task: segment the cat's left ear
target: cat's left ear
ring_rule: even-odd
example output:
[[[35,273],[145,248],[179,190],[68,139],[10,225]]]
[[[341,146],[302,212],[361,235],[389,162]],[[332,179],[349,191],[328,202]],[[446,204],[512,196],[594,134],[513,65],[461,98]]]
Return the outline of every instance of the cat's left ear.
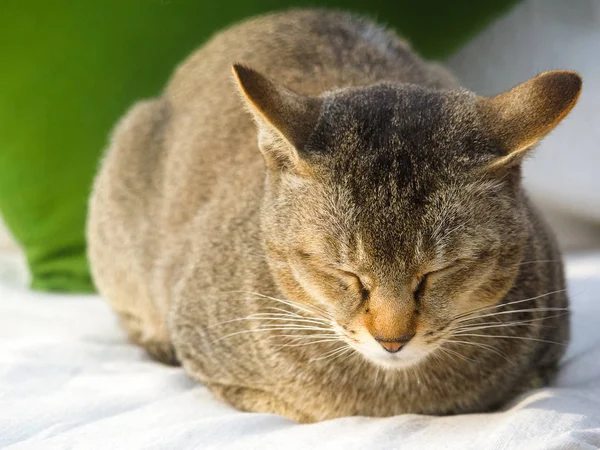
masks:
[[[557,126],[560,121],[569,113],[576,103],[581,91],[582,79],[577,73],[564,70],[557,70],[543,73],[503,93],[493,97],[479,97],[478,102],[478,108],[483,119],[483,123],[489,134],[502,149],[504,154],[491,164],[490,168],[509,167],[519,163],[532,147]]]
[[[279,85],[266,76],[253,69],[241,64],[234,64],[232,68],[239,88],[258,125],[259,147],[269,167],[279,169],[297,167],[301,166],[302,154],[307,142],[315,128],[319,117],[322,102],[320,98],[299,94],[286,87]]]

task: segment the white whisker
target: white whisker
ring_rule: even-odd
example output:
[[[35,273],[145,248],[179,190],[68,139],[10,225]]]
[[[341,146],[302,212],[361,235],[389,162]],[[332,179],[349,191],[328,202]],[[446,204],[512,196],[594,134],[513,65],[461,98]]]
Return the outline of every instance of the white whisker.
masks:
[[[351,358],[352,357],[357,355],[357,352],[353,351],[355,349],[350,348],[350,352],[349,353],[346,357],[339,361],[341,363]]]
[[[310,360],[311,362],[316,361],[327,359],[331,357],[338,356],[352,349],[350,347],[346,345],[342,345],[341,347],[337,347],[337,348],[331,351],[327,352],[323,355],[317,358],[311,358]]]
[[[519,264],[517,265],[520,266],[529,264],[546,263],[557,263],[562,261],[560,260],[556,260],[542,260],[526,261]]]
[[[287,314],[298,317],[306,317],[294,312],[281,308],[270,306],[271,307],[266,307],[265,310],[274,310],[282,313]],[[316,317],[315,320],[317,320]],[[323,319],[318,319],[321,320]]]
[[[351,356],[352,356],[353,352],[352,348],[348,347],[345,351],[339,353],[327,360],[328,361],[330,362],[342,356],[346,355],[348,356],[344,359],[339,361],[342,361],[346,359]]]
[[[325,321],[319,321],[311,319],[303,319],[292,316],[288,318],[282,315],[278,316],[268,313],[257,313],[245,317],[233,319],[210,325],[205,329],[210,329],[230,323],[241,321],[258,321],[262,320],[266,322],[269,321],[275,321],[295,323],[315,324],[322,325],[329,325],[329,323]]]
[[[443,347],[439,347],[439,351],[440,350],[444,353],[445,353],[456,356],[465,361],[472,362],[473,362],[473,360],[463,355],[458,352],[448,348]]]
[[[268,327],[270,328],[261,327],[253,329],[238,331],[221,337],[211,342],[213,344],[227,338],[237,335],[245,334],[250,333],[272,331],[313,331],[311,330],[320,331],[330,331],[330,329],[312,328],[301,328],[279,327],[273,327]]]
[[[259,325],[259,328],[265,329],[273,327],[280,328],[288,328],[310,330],[323,330],[328,331],[334,329],[330,327],[317,326],[313,324],[295,323],[280,323],[274,322],[276,323],[266,323]]]
[[[506,360],[507,362],[511,363],[511,361],[502,353],[497,349],[490,345],[472,341],[450,340],[445,341],[454,343],[466,345],[470,345],[484,349],[492,352]]]
[[[466,322],[471,320],[483,318],[487,317],[491,317],[509,314],[514,314],[528,312],[540,312],[563,311],[567,311],[567,308],[553,307],[540,307],[536,308],[530,308],[513,310],[503,311],[481,315],[476,316],[472,318],[457,320],[456,323]]]
[[[567,345],[564,343],[560,342],[541,339],[522,336],[517,336],[495,335],[478,334],[462,333],[456,333],[453,335],[462,337],[464,336],[477,337],[481,337],[497,339],[498,338],[524,340],[547,343],[555,344],[560,345]]]
[[[453,329],[452,332],[459,331],[473,331],[483,329],[503,327],[522,326],[531,326],[531,323],[538,321],[541,321],[553,318],[561,317],[567,315],[567,312],[562,312],[564,313],[530,319],[521,321],[504,322],[498,323],[493,323],[475,324],[471,326],[463,326]],[[537,326],[542,327],[547,327],[554,328],[552,327],[538,324]]]
[[[282,337],[286,338],[305,339],[310,339],[324,337],[339,337],[339,334],[333,331],[330,332],[318,334],[314,333],[308,334],[279,334],[271,336],[273,338],[277,338]]]
[[[455,320],[463,318],[463,317],[472,315],[476,313],[488,310],[500,308],[529,301],[532,301],[546,296],[564,292],[567,290],[565,289],[561,289],[536,296],[525,299],[513,301],[496,305],[480,308],[460,314],[455,317]],[[474,317],[480,317],[479,315]]]
[[[331,324],[327,321],[323,320],[319,320],[299,318],[293,317],[289,318],[279,315],[275,315],[268,313],[263,313],[259,314],[255,314],[248,317],[251,319],[264,320],[275,320],[288,322],[293,323],[308,323],[312,324],[325,325],[329,326]]]
[[[333,342],[338,342],[343,340],[340,338],[330,337],[332,338],[323,339],[319,339],[315,341],[295,344],[284,344],[279,348],[290,347],[298,347],[316,344],[318,343]]]
[[[309,306],[292,301],[288,299],[286,300],[273,297],[256,292],[248,291],[236,291],[238,292],[256,296],[278,302],[308,313],[319,316],[320,315],[325,318],[330,315],[328,313],[320,308],[313,305]],[[229,291],[232,292],[237,292],[235,291]]]

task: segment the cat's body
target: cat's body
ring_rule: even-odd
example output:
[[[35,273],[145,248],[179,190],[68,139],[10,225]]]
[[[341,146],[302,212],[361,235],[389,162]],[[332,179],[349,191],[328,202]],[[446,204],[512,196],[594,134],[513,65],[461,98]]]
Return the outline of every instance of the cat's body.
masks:
[[[560,256],[552,236],[518,187],[519,168],[511,169],[493,181],[475,180],[468,189],[474,197],[487,189],[502,191],[509,208],[519,211],[499,243],[508,253],[493,247],[503,262],[491,267],[504,275],[495,288],[481,287],[494,297],[461,312],[487,306],[490,314],[497,303],[539,298],[503,307],[502,311],[523,310],[519,313],[490,317],[504,327],[486,328],[491,320],[479,319],[480,327],[461,339],[472,344],[446,343],[447,351],[435,351],[417,364],[392,370],[378,366],[354,350],[335,353],[340,346],[322,320],[326,305],[306,303],[286,265],[290,258],[279,238],[295,239],[301,226],[308,233],[302,243],[319,234],[324,205],[313,203],[318,212],[311,216],[311,199],[306,197],[293,224],[286,223],[274,205],[287,194],[301,188],[307,174],[279,168],[279,159],[264,158],[256,145],[256,128],[232,80],[231,63],[241,61],[301,94],[317,95],[334,89],[378,84],[410,83],[433,89],[457,87],[455,81],[442,69],[421,60],[393,35],[369,23],[340,13],[301,11],[256,18],[216,36],[178,69],[162,97],[136,105],[118,126],[93,190],[88,229],[89,253],[97,286],[120,316],[132,339],[160,360],[174,360],[173,348],[188,373],[211,388],[217,395],[243,410],[279,413],[306,422],[348,415],[386,416],[406,412],[436,414],[482,411],[493,409],[524,390],[544,383],[564,350],[561,345],[541,341],[568,342],[568,316],[556,314],[567,306]],[[377,212],[413,201],[397,197],[397,190],[373,187],[382,191],[362,207],[361,226],[374,228],[363,233],[359,247],[386,260],[374,237],[389,241],[388,217]],[[340,170],[333,179],[360,179],[362,173],[392,170],[396,161],[354,167],[352,158],[340,158],[337,165],[327,166],[329,171]],[[426,240],[426,208],[397,224],[398,242]],[[381,281],[371,294],[374,309],[379,297],[388,299],[385,308],[394,310],[392,298],[404,298],[400,291]],[[412,250],[385,263],[404,281],[409,261],[418,260]],[[329,135],[312,130],[300,139],[291,131],[289,142],[321,142],[324,147]],[[411,191],[433,189],[436,173],[411,186]],[[347,198],[368,198],[372,180]],[[263,152],[282,144],[266,132]],[[252,74],[241,66],[236,72],[242,86]],[[383,85],[381,105],[385,104],[394,88]],[[436,99],[406,108],[436,108]],[[345,200],[336,198],[329,215],[335,215]],[[496,206],[475,213],[482,217],[493,216]],[[323,122],[325,107],[321,105],[313,124]],[[251,104],[261,110],[261,98],[252,102],[252,93],[244,92]],[[401,253],[392,240],[380,248]],[[440,177],[451,185],[461,182],[449,174]],[[409,326],[397,319],[384,329]],[[449,187],[438,201],[453,201]],[[535,339],[488,338],[492,334]],[[386,272],[373,270],[379,280],[388,280]],[[411,326],[417,342],[421,325]],[[343,240],[344,229],[329,233]],[[449,231],[454,225],[442,222],[438,225]],[[479,242],[473,234],[461,237]],[[290,300],[296,307],[274,299]],[[323,196],[334,194],[323,187]],[[355,145],[335,143],[340,148]]]

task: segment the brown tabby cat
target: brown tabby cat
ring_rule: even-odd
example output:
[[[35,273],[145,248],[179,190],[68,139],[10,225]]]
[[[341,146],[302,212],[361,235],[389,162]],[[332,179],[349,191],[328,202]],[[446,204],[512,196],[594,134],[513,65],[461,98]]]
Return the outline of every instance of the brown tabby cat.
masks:
[[[189,375],[205,384],[218,396],[241,410],[278,413],[304,423],[349,415],[387,416],[404,413],[449,414],[492,410],[527,389],[543,385],[556,368],[570,334],[561,258],[553,236],[528,200],[521,186],[521,162],[536,142],[553,129],[575,104],[581,89],[581,77],[569,71],[548,71],[495,97],[485,98],[460,88],[446,71],[417,57],[405,42],[371,22],[343,13],[309,10],[280,13],[254,19],[222,32],[179,67],[162,97],[137,104],[118,125],[94,186],[88,226],[89,254],[98,288],[116,310],[132,339],[161,361],[181,362]]]

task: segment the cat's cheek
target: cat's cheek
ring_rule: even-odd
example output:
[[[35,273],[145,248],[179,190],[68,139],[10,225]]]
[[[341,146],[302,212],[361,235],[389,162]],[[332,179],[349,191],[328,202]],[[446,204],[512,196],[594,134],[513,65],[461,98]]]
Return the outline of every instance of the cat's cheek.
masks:
[[[294,278],[298,285],[316,302],[323,303],[325,299],[325,293],[323,292],[321,287],[307,271],[291,265],[291,271]]]
[[[346,321],[348,317],[360,305],[361,297],[352,286],[335,277],[318,274],[301,267],[292,266],[292,275],[298,284],[314,301],[326,306],[328,310],[335,311],[337,317],[342,321]]]
[[[497,301],[497,293],[502,291],[495,283],[491,284],[494,264],[480,263],[463,267],[451,274],[437,279],[432,283],[428,293],[424,297],[421,303],[421,314],[432,318],[449,320],[457,315],[467,313],[481,307],[489,306]]]
[[[297,284],[304,293],[307,296],[314,302],[319,304],[329,311],[338,310],[340,306],[336,300],[339,298],[339,289],[336,296],[336,290],[331,288],[330,283],[326,282],[323,278],[317,275],[312,272],[301,267],[291,266],[291,272],[294,279]]]
[[[476,273],[476,275],[467,280],[462,286],[460,294],[456,298],[455,305],[459,314],[471,312],[479,308],[489,307],[498,303],[506,294],[513,282],[514,278],[511,274],[506,274],[499,270],[494,270],[491,266]]]

